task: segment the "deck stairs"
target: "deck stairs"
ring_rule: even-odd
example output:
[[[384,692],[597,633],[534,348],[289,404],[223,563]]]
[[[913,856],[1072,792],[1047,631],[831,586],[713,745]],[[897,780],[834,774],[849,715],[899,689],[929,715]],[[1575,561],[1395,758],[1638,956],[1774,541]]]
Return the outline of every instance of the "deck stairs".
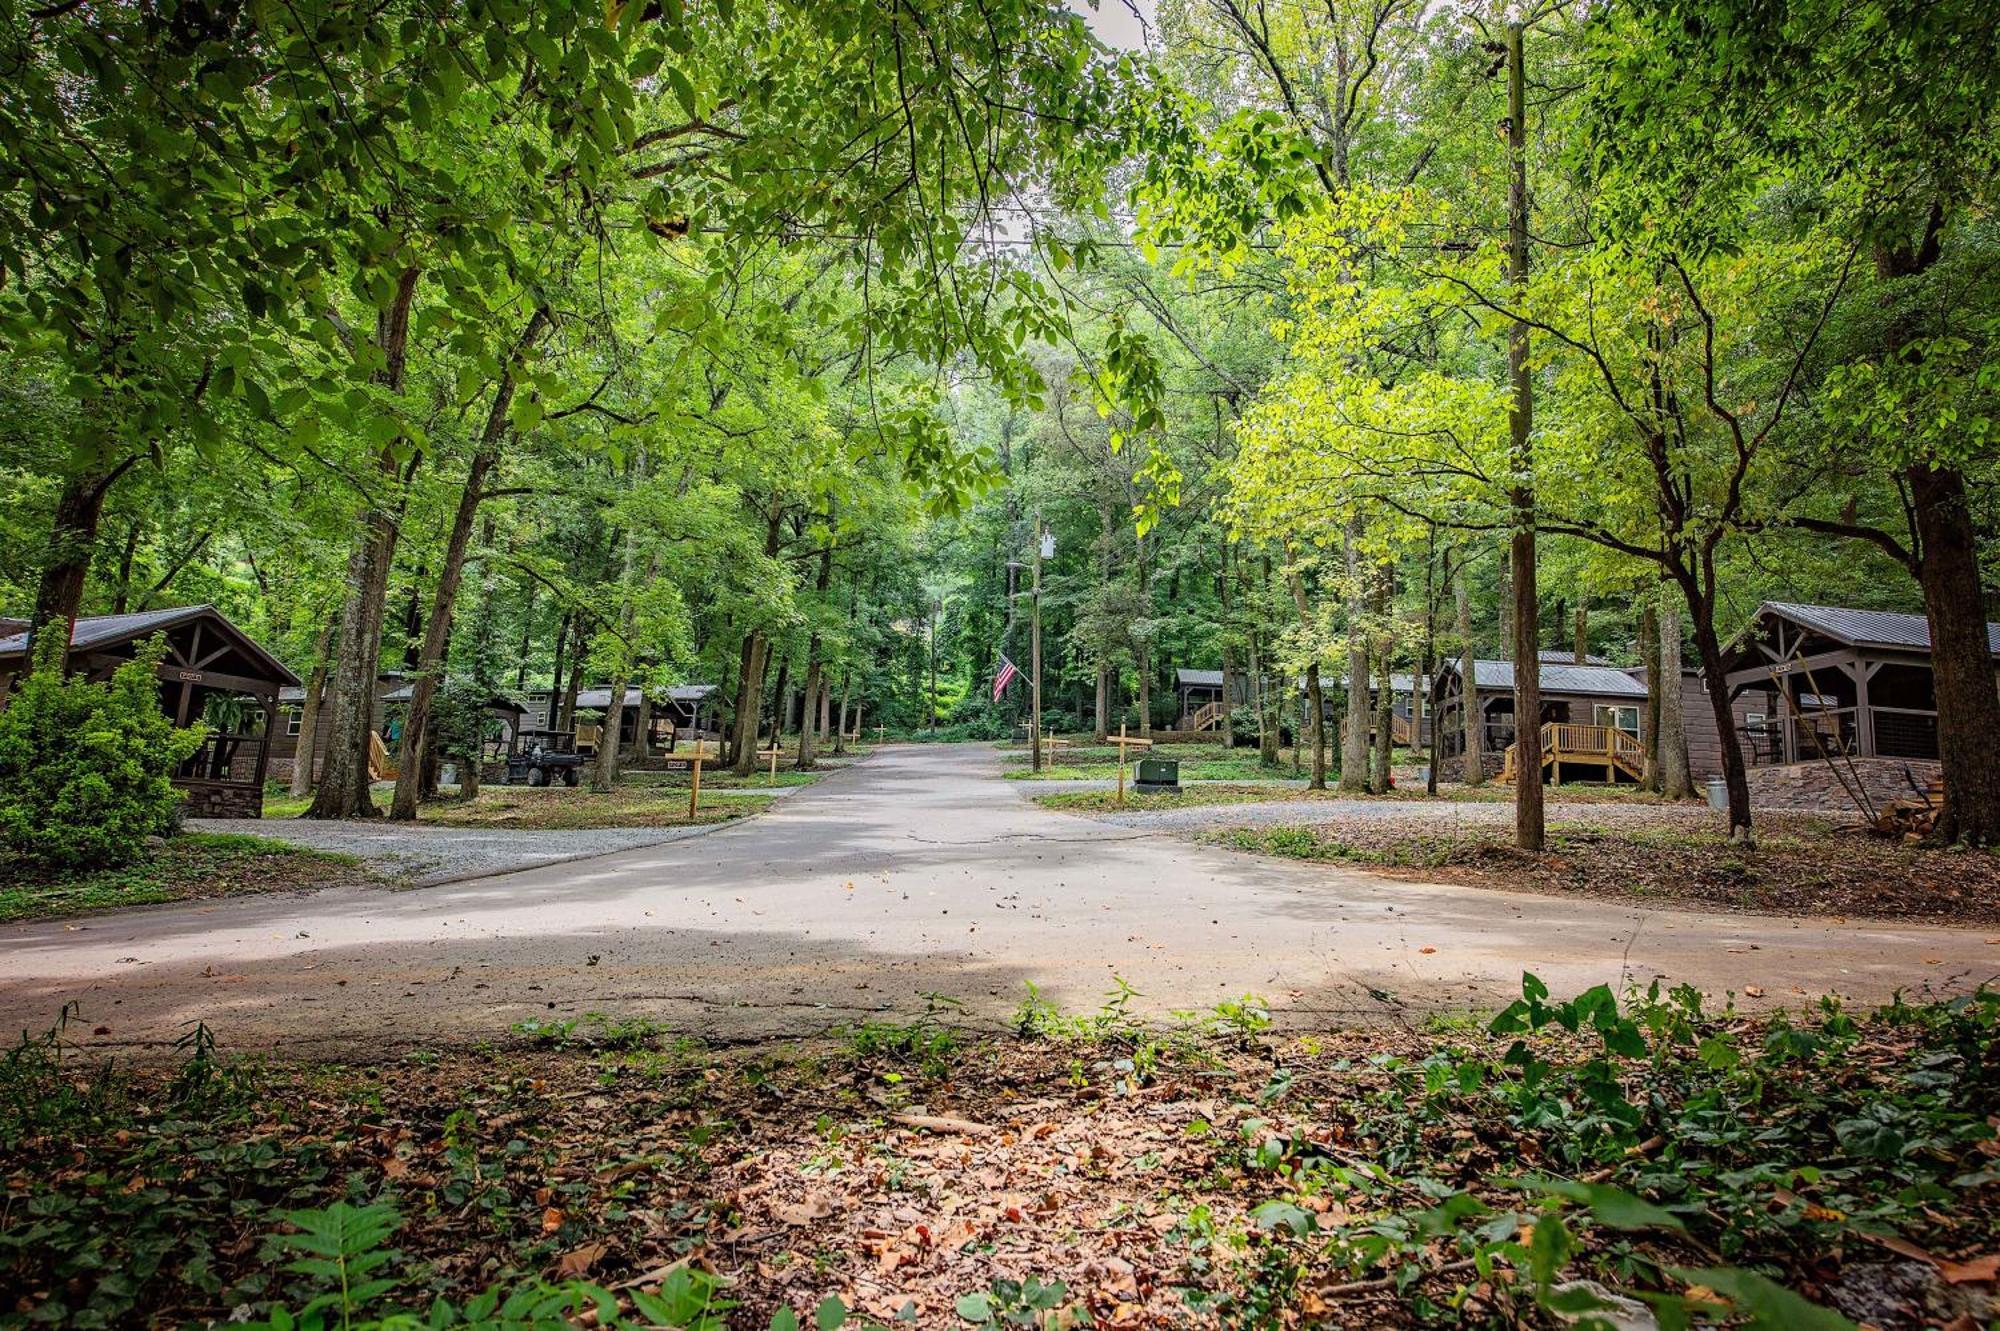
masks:
[[[1541,727],[1542,766],[1546,780],[1559,781],[1565,776],[1579,776],[1578,769],[1589,769],[1593,778],[1609,784],[1624,779],[1636,782],[1643,779],[1644,750],[1639,741],[1624,730],[1611,726],[1550,722]],[[1505,751],[1500,781],[1512,782],[1517,774],[1518,745],[1509,745]]]

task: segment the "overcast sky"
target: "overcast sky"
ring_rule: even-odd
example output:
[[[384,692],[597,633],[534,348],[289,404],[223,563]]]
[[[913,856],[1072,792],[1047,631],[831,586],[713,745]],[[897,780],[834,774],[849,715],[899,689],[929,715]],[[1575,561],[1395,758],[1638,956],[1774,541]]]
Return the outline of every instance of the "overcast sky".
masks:
[[[1116,49],[1139,49],[1144,45],[1143,28],[1135,9],[1150,22],[1155,6],[1155,0],[1099,0],[1094,6],[1090,0],[1065,0],[1069,8],[1084,15],[1089,25],[1101,41]]]

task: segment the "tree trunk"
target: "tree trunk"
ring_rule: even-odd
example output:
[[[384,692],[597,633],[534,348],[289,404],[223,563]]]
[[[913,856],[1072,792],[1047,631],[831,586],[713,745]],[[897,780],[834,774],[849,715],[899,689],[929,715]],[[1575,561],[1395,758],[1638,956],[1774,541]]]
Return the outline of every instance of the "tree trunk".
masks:
[[[377,461],[379,489],[362,515],[361,532],[350,559],[331,688],[327,757],[308,817],[327,819],[376,816],[370,795],[368,761],[387,591],[399,534],[401,508],[406,492],[404,469],[394,453],[385,447]],[[391,305],[377,313],[375,341],[385,360],[374,376],[375,383],[395,396],[402,393],[406,369],[409,321],[420,272],[413,265],[401,271]]]
[[[1377,661],[1378,679],[1375,723],[1376,733],[1371,789],[1378,794],[1386,794],[1393,784],[1393,681],[1391,656],[1386,643]]]
[[[613,791],[618,773],[626,695],[629,687],[629,677],[622,665],[610,682],[610,691],[600,728],[597,749],[592,767],[591,788],[594,793],[607,794]]]
[[[1656,743],[1658,754],[1658,787],[1663,797],[1674,801],[1690,798],[1693,792],[1681,688],[1682,656],[1682,631],[1679,606],[1670,600],[1662,607],[1658,616],[1657,654],[1659,683],[1659,717]],[[1735,730],[1725,690],[1711,688],[1710,693],[1722,693],[1722,715],[1731,719],[1725,727],[1731,744],[1735,743]],[[1705,678],[1720,679],[1704,664]]]
[[[1479,701],[1475,643],[1472,627],[1470,594],[1462,570],[1455,581],[1456,630],[1461,650],[1461,724],[1463,732],[1463,782],[1469,786],[1481,786],[1484,781],[1484,713]]]
[[[1110,691],[1111,669],[1108,660],[1100,659],[1097,669],[1094,726],[1095,743],[1104,744],[1108,742],[1108,721],[1110,706]]]
[[[552,730],[559,728],[561,697],[565,680],[564,670],[572,625],[572,613],[565,610],[559,619],[554,645],[552,672],[550,678],[549,693],[543,725]]]
[[[577,700],[581,690],[581,684],[588,665],[588,619],[580,613],[571,622],[571,658],[568,679],[560,699],[560,724],[555,728],[572,733],[576,730]]]
[[[1513,401],[1510,416],[1510,450],[1516,478],[1509,495],[1512,513],[1511,574],[1513,581],[1513,652],[1516,728],[1516,843],[1522,850],[1541,851],[1545,838],[1540,712],[1536,524],[1531,447],[1532,403],[1528,323],[1518,318],[1510,325],[1507,352]],[[1516,301],[1525,301],[1529,272],[1529,199],[1526,168],[1526,121],[1523,25],[1515,21],[1505,29],[1508,76],[1510,275]]]
[[[111,613],[124,614],[130,609],[133,571],[137,546],[144,527],[140,521],[135,520],[129,524],[126,540],[121,550],[116,593]]]
[[[1361,793],[1367,789],[1370,748],[1369,664],[1363,606],[1358,520],[1349,520],[1345,557],[1348,610],[1348,646],[1347,693],[1339,789]]]
[[[112,469],[69,480],[58,499],[31,620],[31,635],[37,635],[47,626],[60,624],[67,644],[80,609],[105,498],[113,484],[134,462],[129,458]]]
[[[1233,648],[1233,624],[1230,594],[1229,550],[1226,541],[1221,549],[1221,574],[1218,580],[1218,593],[1220,598],[1223,641],[1222,652],[1222,673],[1223,745],[1226,750],[1234,750],[1232,681],[1236,675],[1236,663]]]
[[[630,758],[636,762],[646,761],[651,755],[650,729],[654,719],[654,707],[651,694],[642,690],[640,700],[636,708],[634,741],[629,750]]]
[[[732,741],[734,759],[731,770],[738,776],[748,776],[755,770],[757,741],[759,736],[762,704],[761,691],[766,671],[768,646],[761,632],[753,632],[747,640]]]
[[[1661,788],[1660,746],[1659,741],[1665,683],[1661,677],[1662,659],[1657,604],[1642,603],[1638,631],[1639,643],[1647,681],[1647,700],[1642,713],[1640,741],[1643,753],[1641,789],[1658,793]]]
[[[295,798],[309,794],[313,788],[317,738],[322,696],[327,682],[329,654],[338,617],[328,620],[318,639],[301,702],[301,720],[294,751],[294,764],[288,792]]]
[[[1580,600],[1574,611],[1574,634],[1573,657],[1575,664],[1586,664],[1589,656],[1588,612],[1586,607]]]
[[[1905,469],[1921,552],[1919,574],[1928,618],[1944,801],[1931,836],[1935,842],[1986,845],[2000,840],[2000,702],[1988,638],[1977,540],[1962,472],[1919,465]]]
[[[1695,640],[1704,678],[1710,682],[1706,691],[1719,737],[1724,782],[1728,793],[1729,838],[1733,842],[1752,843],[1751,809],[1746,767],[1726,688],[1721,683],[1725,673],[1722,648],[1713,623],[1712,602],[1690,595],[1688,607],[1692,615]],[[1669,616],[1663,612],[1663,656],[1674,655],[1672,666],[1678,674],[1678,653],[1670,653],[1666,634]],[[1673,771],[1662,774],[1668,794],[1672,794]],[[1663,734],[1663,756],[1669,752],[1669,737]],[[1674,633],[1678,634],[1678,624],[1673,624]],[[1663,660],[1663,671],[1670,664]],[[1684,774],[1681,785],[1687,784]]]
[[[1308,729],[1311,739],[1311,761],[1309,789],[1323,791],[1326,787],[1326,749],[1324,729],[1324,698],[1319,662],[1313,661],[1308,664],[1306,674],[1306,701],[1309,712]]]
[[[811,770],[814,764],[815,729],[825,723],[811,714],[816,710],[824,716],[823,693],[826,684],[820,634],[816,630],[810,637],[808,649],[808,664],[805,687],[806,712],[802,715],[796,765],[799,771]],[[833,565],[834,515],[830,507],[826,515],[827,542],[820,556],[818,573],[815,581],[816,603],[823,605],[831,583]]]

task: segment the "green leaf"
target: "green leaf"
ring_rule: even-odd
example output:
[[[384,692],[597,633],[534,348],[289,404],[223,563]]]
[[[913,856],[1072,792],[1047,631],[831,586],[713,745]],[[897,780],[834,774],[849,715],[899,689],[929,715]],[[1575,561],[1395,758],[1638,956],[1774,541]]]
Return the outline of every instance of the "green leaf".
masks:
[[[993,1313],[991,1298],[986,1292],[973,1292],[958,1296],[954,1306],[959,1316],[967,1321],[979,1324],[989,1323],[992,1319]]]
[[[1813,1303],[1762,1275],[1734,1268],[1711,1268],[1692,1270],[1676,1270],[1674,1274],[1689,1283],[1705,1286],[1730,1300],[1736,1311],[1750,1319],[1743,1325],[1750,1331],[1859,1331],[1856,1324],[1836,1312]]]
[[[1600,1222],[1614,1228],[1628,1231],[1661,1228],[1684,1233],[1685,1225],[1679,1216],[1616,1186],[1541,1177],[1519,1179],[1518,1187],[1562,1197],[1581,1204]]]
[[[847,1308],[838,1296],[829,1295],[819,1303],[815,1311],[815,1324],[819,1331],[837,1331],[847,1322]]]

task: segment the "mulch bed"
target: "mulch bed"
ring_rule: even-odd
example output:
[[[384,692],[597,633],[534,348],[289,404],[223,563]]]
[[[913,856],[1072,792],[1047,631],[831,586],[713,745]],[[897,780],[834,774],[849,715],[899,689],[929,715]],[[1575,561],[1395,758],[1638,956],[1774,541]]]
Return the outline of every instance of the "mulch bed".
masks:
[[[1952,925],[2000,925],[2000,856],[1985,850],[1928,848],[1808,814],[1767,814],[1760,817],[1755,849],[1732,845],[1711,826],[1663,816],[1657,823],[1629,815],[1604,824],[1577,820],[1550,823],[1545,853],[1525,853],[1511,845],[1511,828],[1464,825],[1445,833],[1427,818],[1330,819],[1296,827],[1218,828],[1203,835],[1238,848],[1302,858],[1367,864],[1389,876],[1621,901],[1691,905],[1735,911],[1909,920]]]

